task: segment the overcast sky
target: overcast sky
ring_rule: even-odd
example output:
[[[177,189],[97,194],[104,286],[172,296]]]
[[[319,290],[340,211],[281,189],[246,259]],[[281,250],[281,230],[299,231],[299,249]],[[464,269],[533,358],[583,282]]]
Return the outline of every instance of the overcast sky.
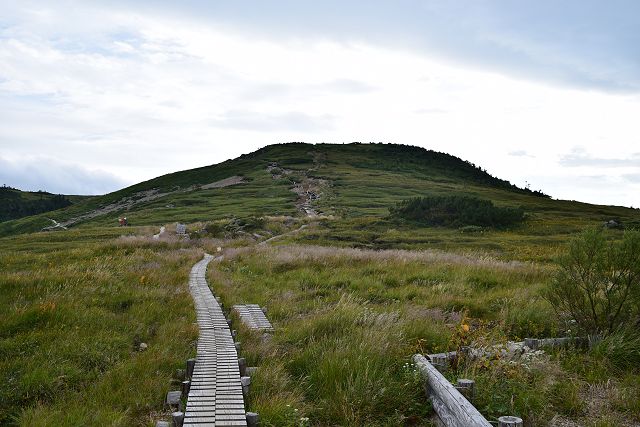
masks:
[[[407,0],[385,1],[214,1],[30,1],[0,0],[0,183],[24,189],[67,193],[100,194],[169,172],[221,162],[269,144],[290,141],[325,142],[378,141],[417,145],[454,154],[518,185],[540,189],[556,198],[640,207],[640,1],[620,1],[427,1]]]

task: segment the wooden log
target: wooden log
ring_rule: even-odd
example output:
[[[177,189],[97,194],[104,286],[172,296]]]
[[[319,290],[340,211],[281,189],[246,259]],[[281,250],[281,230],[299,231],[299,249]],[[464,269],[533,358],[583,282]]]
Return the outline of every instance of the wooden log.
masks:
[[[186,378],[190,378],[192,377],[195,366],[196,360],[195,358],[191,358],[186,361]]]
[[[435,411],[442,422],[448,427],[491,427],[491,425],[478,411],[423,355],[417,354],[413,356],[413,361],[425,379],[429,394]]]
[[[503,416],[498,418],[498,426],[501,427],[522,427],[523,425],[523,421],[521,418],[513,416]]]
[[[259,417],[257,413],[251,412],[247,412],[246,415],[247,426],[250,427],[257,427],[259,424]]]
[[[173,412],[172,415],[172,419],[174,427],[181,427],[183,426],[184,418],[184,413],[182,412]]]
[[[456,387],[468,400],[472,401],[475,397],[475,381],[468,379],[458,379]]]

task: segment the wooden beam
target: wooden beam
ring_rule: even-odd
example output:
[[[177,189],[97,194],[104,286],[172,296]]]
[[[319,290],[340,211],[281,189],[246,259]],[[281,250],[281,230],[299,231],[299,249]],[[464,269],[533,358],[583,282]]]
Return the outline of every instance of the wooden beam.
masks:
[[[425,379],[429,397],[438,416],[445,426],[450,427],[491,427],[491,425],[479,412],[423,355],[417,354],[412,359]]]

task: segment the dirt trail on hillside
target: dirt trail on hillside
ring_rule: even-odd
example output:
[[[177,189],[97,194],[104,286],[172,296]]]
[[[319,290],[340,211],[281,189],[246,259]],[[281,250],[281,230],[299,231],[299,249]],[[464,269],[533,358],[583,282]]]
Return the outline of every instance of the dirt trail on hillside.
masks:
[[[327,190],[330,185],[328,180],[313,177],[309,175],[309,172],[318,170],[324,163],[325,157],[322,153],[314,152],[309,153],[313,158],[313,167],[305,171],[293,170],[280,167],[277,162],[271,162],[267,167],[267,171],[272,174],[272,178],[275,180],[298,174],[302,174],[300,183],[294,180],[292,190],[299,197],[295,203],[296,208],[307,216],[313,218],[322,214],[313,203],[320,199]]]
[[[259,247],[261,245],[265,245],[270,242],[281,238],[287,236],[295,234],[303,230],[309,226],[309,224],[303,224],[298,228],[288,232],[282,234],[276,235],[272,237],[258,243]]]
[[[55,219],[47,218],[55,224],[43,228],[42,231],[50,231],[62,228],[66,229],[80,222],[118,211],[126,211],[138,205],[152,201],[173,194],[185,193],[202,189],[213,189],[222,188],[245,183],[244,178],[239,176],[233,176],[208,184],[199,185],[194,185],[184,188],[179,188],[172,191],[162,192],[158,189],[152,189],[139,192],[103,206],[59,223]]]

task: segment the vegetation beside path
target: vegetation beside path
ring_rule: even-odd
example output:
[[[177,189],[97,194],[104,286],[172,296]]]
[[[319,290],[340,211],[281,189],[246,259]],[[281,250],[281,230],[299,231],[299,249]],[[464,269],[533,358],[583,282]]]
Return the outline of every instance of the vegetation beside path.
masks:
[[[412,354],[459,350],[462,345],[489,347],[527,338],[571,335],[572,324],[559,322],[551,305],[540,296],[552,277],[554,268],[525,262],[506,262],[478,254],[466,255],[437,251],[369,250],[292,245],[227,249],[224,261],[209,270],[209,283],[226,305],[249,302],[266,306],[276,332],[267,340],[257,333],[241,329],[242,354],[249,366],[259,366],[249,397],[249,408],[261,414],[264,426],[360,426],[423,426],[430,425],[430,408],[411,363]],[[625,354],[640,350],[640,340],[606,340],[591,351],[580,349],[560,350],[536,355],[515,363],[504,357],[491,357],[462,363],[448,372],[450,379],[471,378],[477,381],[478,397],[474,404],[491,421],[504,414],[521,416],[530,425],[593,426],[631,426],[640,421],[640,372],[630,364],[622,365],[609,353]]]
[[[178,242],[160,242],[138,237],[119,237],[123,230],[85,229],[80,232],[39,233],[1,240],[0,267],[0,386],[0,425],[51,426],[107,425],[121,426],[153,425],[175,372],[193,352],[191,344],[197,337],[197,330],[193,325],[195,315],[187,287],[188,275],[193,264],[202,257],[203,250]]]

